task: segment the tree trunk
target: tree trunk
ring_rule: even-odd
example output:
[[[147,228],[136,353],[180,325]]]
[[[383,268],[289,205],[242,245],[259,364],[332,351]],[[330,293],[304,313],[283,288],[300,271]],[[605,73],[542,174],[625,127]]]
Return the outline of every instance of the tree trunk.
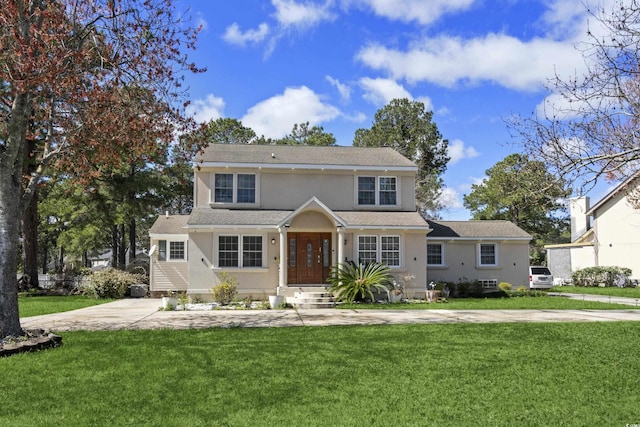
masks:
[[[48,242],[45,240],[42,250],[42,274],[46,274],[48,273],[47,269],[48,261],[48,251],[49,245],[48,247]]]
[[[130,263],[136,259],[136,224],[135,219],[132,219],[129,224],[129,263]]]
[[[112,228],[112,258],[111,263],[113,268],[117,268],[118,264],[118,250],[119,246],[118,241],[118,230],[117,225],[113,225]]]
[[[125,271],[126,265],[126,240],[125,225],[121,224],[119,227],[119,245],[120,245],[118,253],[118,268]]]
[[[22,216],[23,257],[24,267],[24,274],[29,278],[25,284],[30,288],[39,288],[38,271],[38,246],[37,242],[38,210],[38,195],[36,190],[33,195],[31,201]]]
[[[19,319],[17,289],[17,263],[19,252],[19,239],[23,192],[22,182],[23,164],[26,147],[26,133],[28,125],[30,98],[27,94],[19,93],[14,97],[6,131],[7,137],[0,151],[0,338],[12,335],[19,336],[23,334]]]

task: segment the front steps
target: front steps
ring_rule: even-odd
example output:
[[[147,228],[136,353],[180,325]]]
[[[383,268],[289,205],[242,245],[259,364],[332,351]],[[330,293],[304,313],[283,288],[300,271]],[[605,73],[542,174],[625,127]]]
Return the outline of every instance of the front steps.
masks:
[[[310,292],[296,292],[293,304],[296,309],[310,309],[333,308],[335,307],[335,301],[332,294],[329,292],[320,292],[316,291]]]
[[[328,291],[326,286],[320,285],[297,286],[291,285],[291,286],[278,288],[278,294],[285,296],[286,303],[291,305],[299,309],[335,308],[335,301],[332,294]]]

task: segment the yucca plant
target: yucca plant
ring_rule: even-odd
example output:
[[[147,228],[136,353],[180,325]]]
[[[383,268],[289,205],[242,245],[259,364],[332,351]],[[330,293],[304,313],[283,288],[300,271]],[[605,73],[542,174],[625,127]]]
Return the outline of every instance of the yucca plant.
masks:
[[[366,264],[356,264],[352,262],[337,264],[332,266],[329,277],[327,280],[330,284],[329,291],[333,292],[338,301],[351,302],[357,300],[374,299],[373,290],[380,291],[386,291],[392,284],[392,277],[390,273],[390,268],[385,264],[374,262]]]

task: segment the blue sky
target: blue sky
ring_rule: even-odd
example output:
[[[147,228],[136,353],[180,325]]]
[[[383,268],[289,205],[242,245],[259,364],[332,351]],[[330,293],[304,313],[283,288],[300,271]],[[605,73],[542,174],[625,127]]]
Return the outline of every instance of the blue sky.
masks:
[[[339,145],[351,145],[356,128],[370,128],[376,111],[394,98],[405,97],[423,102],[434,114],[434,120],[444,138],[448,139],[451,160],[444,178],[447,187],[443,196],[447,208],[442,214],[444,219],[467,220],[471,216],[462,206],[462,196],[468,193],[471,185],[482,180],[487,169],[506,156],[520,150],[506,130],[503,120],[512,114],[530,115],[540,107],[551,94],[544,89],[544,83],[556,73],[567,77],[584,72],[585,61],[575,46],[586,38],[588,16],[581,0],[181,0],[176,4],[180,10],[187,10],[194,23],[202,24],[197,50],[190,57],[200,66],[208,67],[207,73],[187,77],[192,103],[188,111],[200,121],[228,117],[239,119],[243,124],[268,137],[280,137],[290,132],[293,124],[308,121],[333,134]],[[589,29],[595,30],[592,17]]]

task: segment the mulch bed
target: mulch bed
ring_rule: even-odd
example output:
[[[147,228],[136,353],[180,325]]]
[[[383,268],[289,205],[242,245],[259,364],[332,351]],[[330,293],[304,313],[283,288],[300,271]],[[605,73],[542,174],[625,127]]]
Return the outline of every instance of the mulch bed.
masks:
[[[33,330],[24,330],[24,335],[17,337],[10,336],[0,339],[0,357],[10,356],[14,354],[44,350],[61,346],[62,344],[62,337],[41,329],[37,329]]]

